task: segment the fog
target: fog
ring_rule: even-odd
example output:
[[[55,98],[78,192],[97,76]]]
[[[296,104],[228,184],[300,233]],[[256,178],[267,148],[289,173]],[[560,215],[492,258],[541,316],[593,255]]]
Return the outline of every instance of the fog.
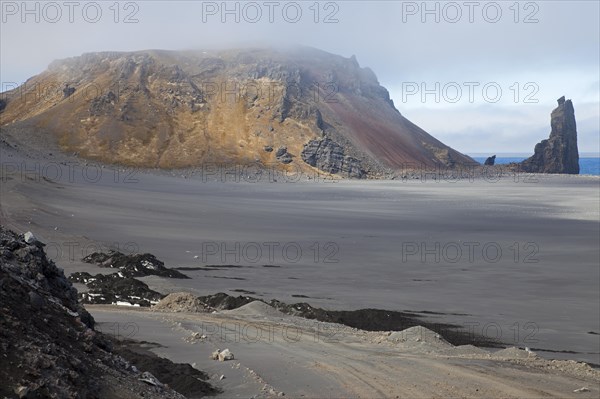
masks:
[[[480,2],[341,1],[323,2],[260,1],[254,2],[166,1],[80,2],[27,2],[3,1],[1,5],[0,76],[2,91],[43,71],[52,60],[103,50],[182,49],[241,46],[272,43],[308,45],[348,57],[355,54],[361,66],[369,66],[389,91],[398,109],[407,117],[444,142],[462,152],[532,152],[534,144],[549,134],[549,115],[558,97],[565,95],[573,100],[578,121],[580,152],[597,152],[600,146],[599,3],[594,1]]]

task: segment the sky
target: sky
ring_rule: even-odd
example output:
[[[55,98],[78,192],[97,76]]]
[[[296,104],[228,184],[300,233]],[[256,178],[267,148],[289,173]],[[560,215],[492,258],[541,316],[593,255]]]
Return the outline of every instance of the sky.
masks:
[[[360,66],[372,68],[381,84],[388,89],[396,107],[403,115],[443,142],[466,154],[532,153],[536,143],[548,137],[550,130],[550,113],[556,106],[556,100],[563,95],[573,100],[577,122],[580,153],[600,152],[600,1],[582,1],[286,1],[54,1],[27,2],[2,0],[0,6],[0,78],[2,92],[45,70],[51,61],[97,51],[129,51],[149,49],[181,50],[268,44],[297,44],[310,46],[347,57],[355,54]]]

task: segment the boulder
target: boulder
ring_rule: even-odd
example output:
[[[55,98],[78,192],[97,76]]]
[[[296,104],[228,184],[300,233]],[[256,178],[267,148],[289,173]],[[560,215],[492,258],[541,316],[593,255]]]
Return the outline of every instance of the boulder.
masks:
[[[220,349],[218,349],[214,351],[211,354],[210,359],[214,360],[218,360],[219,358]]]
[[[229,349],[224,349],[224,350],[218,353],[218,360],[222,362],[225,361],[234,359],[234,356],[232,352],[231,353]]]
[[[24,239],[27,244],[31,244],[32,245],[38,243],[39,243],[39,241],[32,232],[29,231],[24,234]]]

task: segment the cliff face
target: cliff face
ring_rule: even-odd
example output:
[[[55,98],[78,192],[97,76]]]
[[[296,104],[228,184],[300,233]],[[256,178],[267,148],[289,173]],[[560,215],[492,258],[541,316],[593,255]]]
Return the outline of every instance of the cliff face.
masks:
[[[572,102],[563,96],[558,101],[558,107],[552,111],[551,118],[551,131],[549,139],[543,140],[535,146],[535,151],[533,156],[527,159],[520,164],[521,170],[533,173],[548,173],[579,174],[579,157],[577,143],[577,136],[575,116]]]
[[[367,68],[361,68],[354,57],[347,59],[308,47],[283,50],[265,49],[185,52],[149,51],[126,53],[94,53],[52,63],[47,71],[30,79],[21,87],[5,93],[6,106],[1,117],[3,126],[31,126],[56,137],[62,149],[91,159],[134,166],[171,168],[194,166],[210,163],[243,165],[258,162],[281,169],[310,170],[314,168],[345,176],[362,177],[375,176],[385,170],[403,168],[408,164],[418,167],[448,167],[474,163],[472,159],[446,146],[406,119],[395,108],[386,89],[380,86],[373,72]],[[285,147],[287,156],[281,157],[265,149]]]

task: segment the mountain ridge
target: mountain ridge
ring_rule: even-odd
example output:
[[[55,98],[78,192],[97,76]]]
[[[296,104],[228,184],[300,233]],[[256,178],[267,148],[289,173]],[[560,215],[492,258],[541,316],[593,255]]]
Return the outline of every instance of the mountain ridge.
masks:
[[[448,147],[402,116],[372,70],[361,67],[355,57],[346,58],[308,47],[296,47],[286,50],[275,49],[191,50],[184,51],[154,50],[91,53],[52,62],[46,71],[29,79],[19,88],[3,93],[7,106],[1,111],[2,127],[25,123],[53,135],[63,151],[79,153],[82,157],[104,162],[143,167],[175,168],[197,166],[205,163],[244,164],[260,162],[284,170],[318,170],[347,177],[376,177],[389,170],[426,167],[449,168],[476,163],[471,158]]]

